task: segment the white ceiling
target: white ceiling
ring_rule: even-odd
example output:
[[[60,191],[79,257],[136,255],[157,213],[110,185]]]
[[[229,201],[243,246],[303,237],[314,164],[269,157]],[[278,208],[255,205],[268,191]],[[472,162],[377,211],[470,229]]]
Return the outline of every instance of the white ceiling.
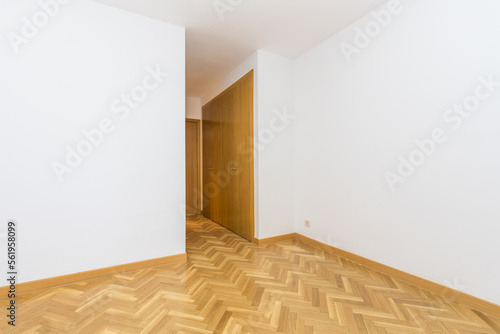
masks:
[[[290,58],[295,58],[388,1],[386,0],[175,0],[94,0],[96,1],[180,26],[186,27],[186,92],[188,96],[201,97],[217,82],[222,79],[244,60],[258,49],[267,51]],[[225,12],[222,21],[214,6],[215,2],[240,4]]]

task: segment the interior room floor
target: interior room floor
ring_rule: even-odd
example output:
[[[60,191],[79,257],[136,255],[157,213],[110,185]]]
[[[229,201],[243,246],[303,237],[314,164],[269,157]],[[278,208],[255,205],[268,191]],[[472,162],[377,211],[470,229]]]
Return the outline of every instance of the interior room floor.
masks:
[[[261,246],[250,243],[222,227],[200,216],[188,217],[187,228],[187,246],[188,262],[124,273],[18,296],[17,327],[8,326],[5,319],[0,322],[0,333],[246,333],[500,333],[500,320],[471,309],[443,297],[422,290],[339,257],[294,240]],[[2,299],[1,306],[5,311],[6,299]]]

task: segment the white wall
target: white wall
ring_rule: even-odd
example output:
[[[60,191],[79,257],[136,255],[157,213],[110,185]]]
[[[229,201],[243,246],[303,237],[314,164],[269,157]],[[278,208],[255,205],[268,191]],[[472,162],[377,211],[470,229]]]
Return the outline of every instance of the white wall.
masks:
[[[257,80],[258,60],[258,51],[257,51],[251,55],[236,68],[230,73],[220,82],[215,85],[201,97],[202,107],[209,102],[214,98],[232,85],[242,77],[253,69],[255,70],[254,75],[254,89],[254,94],[257,94],[257,88],[256,84]],[[254,97],[257,98],[257,95]],[[258,106],[254,106],[255,108]]]
[[[442,118],[446,111],[476,92],[479,76],[493,75],[500,82],[500,45],[497,41],[500,34],[500,3],[493,1],[402,1],[403,9],[370,45],[353,55],[351,64],[347,62],[340,48],[343,42],[352,44],[357,26],[363,29],[373,18],[367,17],[298,58],[295,63],[296,155],[296,228],[299,233],[433,281],[448,285],[492,302],[500,303],[500,269],[498,265],[500,225],[500,175],[500,87],[456,130]],[[429,138],[434,128],[442,128],[448,138],[416,171],[392,192],[383,176],[386,171],[396,172],[400,155],[407,158],[417,147],[413,141]],[[312,219],[312,228],[304,227],[303,219]]]
[[[294,213],[293,209],[294,195],[294,185],[293,178],[294,174],[293,127],[294,119],[290,116],[293,112],[293,60],[259,50],[234,70],[221,82],[214,87],[202,100],[205,104],[229,87],[252,69],[254,69],[254,99],[255,177],[255,237],[261,239],[294,232]]]
[[[74,0],[63,8],[28,44],[21,46],[18,54],[14,53],[7,38],[0,39],[0,62],[2,69],[0,81],[0,153],[3,162],[0,166],[0,217],[2,234],[9,219],[17,220],[19,227],[18,263],[21,282],[39,279],[176,254],[185,253],[185,217],[180,208],[185,201],[184,180],[185,59],[184,50],[184,29],[89,1]],[[54,161],[65,164],[66,146],[74,148],[85,139],[81,131],[96,128],[101,120],[107,118],[113,123],[114,131],[105,135],[98,147],[59,182],[51,166]],[[125,118],[121,119],[125,104],[119,103],[122,112],[114,113],[111,106],[115,100],[143,83],[148,66],[170,72],[157,86],[151,76],[146,83],[151,90],[145,100]],[[0,13],[0,36],[12,31],[20,33],[23,16],[31,17],[38,9],[35,1],[17,1]],[[5,272],[3,260],[0,271]]]
[[[185,117],[188,118],[195,119],[199,119],[201,120],[202,111],[201,98],[191,97],[186,97],[186,113]]]
[[[258,50],[258,79],[257,83],[258,97],[257,103],[258,107],[257,139],[256,152],[258,156],[258,193],[259,207],[258,216],[259,226],[257,238],[262,239],[294,232],[294,146],[294,126],[295,118],[293,104],[293,60]]]

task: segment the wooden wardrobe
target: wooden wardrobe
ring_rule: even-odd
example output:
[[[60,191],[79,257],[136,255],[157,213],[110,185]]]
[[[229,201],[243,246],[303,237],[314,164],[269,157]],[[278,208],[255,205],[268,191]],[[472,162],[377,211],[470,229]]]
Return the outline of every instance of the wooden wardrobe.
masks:
[[[253,98],[254,76],[253,70],[204,106],[202,112],[203,142],[203,215],[229,229],[250,241],[254,241],[254,131]]]

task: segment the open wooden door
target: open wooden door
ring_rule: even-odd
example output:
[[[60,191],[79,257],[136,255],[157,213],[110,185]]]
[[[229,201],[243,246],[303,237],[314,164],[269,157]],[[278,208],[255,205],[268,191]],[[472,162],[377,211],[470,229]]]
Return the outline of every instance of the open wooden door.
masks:
[[[204,179],[203,183],[204,199],[210,204],[204,215],[250,241],[254,241],[254,152],[253,145],[254,141],[253,88],[254,82],[253,71],[251,71],[226,90],[203,107],[203,151]]]
[[[186,119],[186,131],[185,129],[186,141],[185,145],[186,151],[186,214],[197,214],[201,213],[200,206],[201,185],[200,180],[200,120]]]

